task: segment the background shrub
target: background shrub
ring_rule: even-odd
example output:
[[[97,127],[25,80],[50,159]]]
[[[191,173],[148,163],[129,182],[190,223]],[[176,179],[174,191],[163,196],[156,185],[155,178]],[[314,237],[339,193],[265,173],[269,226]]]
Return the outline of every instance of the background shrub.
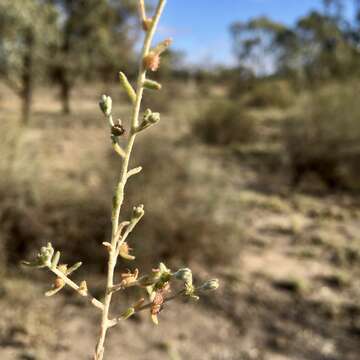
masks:
[[[247,143],[253,140],[256,134],[255,122],[251,115],[242,107],[238,103],[223,99],[213,101],[202,113],[194,123],[194,133],[206,143],[216,145],[228,145],[232,143]]]
[[[295,98],[294,92],[289,81],[283,80],[269,80],[265,82],[261,81],[253,82],[246,93],[245,93],[243,98],[245,106],[260,108],[273,107],[283,109],[285,109],[293,105]]]
[[[288,122],[285,128],[286,143],[292,170],[292,180],[294,185],[298,184],[306,173],[316,173],[330,188],[359,188],[360,178],[360,120],[360,104],[356,95],[360,88],[356,85],[348,85],[344,87],[330,86],[312,94],[307,102],[303,107],[302,113]]]

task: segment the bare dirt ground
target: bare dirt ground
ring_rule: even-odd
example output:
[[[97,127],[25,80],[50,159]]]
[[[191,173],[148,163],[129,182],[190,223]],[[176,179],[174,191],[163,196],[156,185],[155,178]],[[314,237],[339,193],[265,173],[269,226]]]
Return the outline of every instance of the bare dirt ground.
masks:
[[[230,224],[232,228],[231,240],[219,238],[218,242],[230,247],[231,259],[219,253],[221,263],[210,267],[195,262],[190,264],[198,278],[219,277],[221,286],[218,292],[204,297],[197,303],[170,303],[160,315],[160,325],[156,328],[145,313],[123,323],[110,334],[107,350],[107,359],[149,360],[154,359],[235,360],[357,360],[360,356],[360,241],[359,236],[360,214],[359,197],[352,194],[332,194],[322,191],[289,188],[281,167],[265,165],[258,145],[267,145],[264,139],[252,149],[214,149],[188,139],[188,113],[177,111],[174,116],[166,116],[162,133],[173,137],[175,150],[186,155],[193,183],[192,191],[201,207],[210,204],[214,209],[211,221],[217,224]],[[90,359],[97,334],[98,315],[81,300],[70,292],[48,299],[42,296],[48,283],[44,277],[34,276],[15,267],[0,283],[0,356],[1,360],[64,359]],[[46,185],[46,178],[54,175],[61,176],[65,169],[75,174],[79,159],[92,157],[99,160],[104,153],[96,150],[96,143],[105,141],[100,129],[89,126],[84,127],[87,111],[91,114],[95,109],[91,98],[79,106],[82,123],[58,130],[52,125],[42,126],[51,122],[50,99],[44,110],[44,100],[37,103],[37,124],[27,136],[45,144],[49,151],[37,158],[45,157],[47,166],[42,180]],[[92,148],[77,147],[75,142],[84,137],[93,139]],[[96,293],[101,293],[99,274],[88,281]],[[276,131],[276,125],[260,120],[264,133]],[[2,103],[2,114],[12,114],[11,106]],[[95,174],[87,180],[96,189],[97,179]],[[197,108],[190,102],[185,108],[190,112]],[[69,160],[65,163],[55,160],[63,156]]]

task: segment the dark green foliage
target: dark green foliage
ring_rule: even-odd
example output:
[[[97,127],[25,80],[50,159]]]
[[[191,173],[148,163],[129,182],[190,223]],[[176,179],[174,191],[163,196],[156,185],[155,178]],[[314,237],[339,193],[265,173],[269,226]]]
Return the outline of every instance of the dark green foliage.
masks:
[[[30,117],[32,98],[35,82],[45,74],[44,70],[49,63],[49,59],[46,56],[46,47],[55,42],[56,13],[54,7],[42,4],[38,1],[34,0],[29,0],[25,2],[20,0],[2,0],[0,3],[0,77],[8,87],[12,89],[17,96],[19,96],[22,102],[22,114],[23,122],[27,123]]]
[[[282,109],[285,109],[293,105],[295,99],[294,92],[289,82],[277,80],[270,80],[266,81],[261,81],[255,82],[248,92],[244,95],[244,99],[245,105],[256,108],[275,107]]]
[[[265,17],[253,18],[246,22],[239,22],[232,25],[231,30],[233,38],[235,54],[238,58],[241,65],[245,65],[262,75],[274,72],[279,75],[285,75],[295,79],[302,83],[305,81],[311,83],[323,81],[332,78],[342,79],[351,77],[358,71],[360,59],[358,51],[359,37],[357,36],[358,30],[354,24],[343,17],[343,13],[333,4],[328,3],[324,12],[314,11],[298,19],[295,25],[290,27]]]
[[[360,152],[360,104],[356,95],[359,91],[359,86],[349,85],[347,86],[330,86],[311,95],[309,103],[304,106],[302,114],[288,123],[285,133],[287,148],[292,170],[292,179],[294,185],[298,184],[306,173],[315,173],[331,188],[359,188],[360,180],[360,168],[359,164]]]
[[[203,111],[199,117],[195,120],[194,127],[194,134],[202,139],[206,144],[221,145],[228,145],[234,143],[247,143],[254,139],[256,133],[254,120],[248,112],[236,102],[218,99],[212,102],[208,108]]]
[[[63,104],[63,113],[70,113],[71,92],[77,79],[82,78],[88,81],[100,76],[105,81],[114,80],[114,75],[119,71],[118,67],[121,62],[122,71],[128,70],[133,56],[132,47],[133,43],[129,34],[130,27],[129,21],[136,13],[135,1],[123,1],[120,5],[104,0],[75,1],[71,0],[47,0],[54,4],[64,19],[60,24],[58,29],[59,39],[58,43],[51,50],[53,61],[50,67],[50,74],[52,78],[60,87],[60,93]]]

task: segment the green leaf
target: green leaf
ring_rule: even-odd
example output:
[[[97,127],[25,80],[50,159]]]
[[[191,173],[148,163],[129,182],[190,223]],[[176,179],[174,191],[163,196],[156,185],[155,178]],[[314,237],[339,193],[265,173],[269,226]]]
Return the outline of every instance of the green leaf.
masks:
[[[67,268],[66,275],[69,275],[74,272],[79,268],[81,267],[82,263],[83,262],[78,262],[76,263],[68,269]]]

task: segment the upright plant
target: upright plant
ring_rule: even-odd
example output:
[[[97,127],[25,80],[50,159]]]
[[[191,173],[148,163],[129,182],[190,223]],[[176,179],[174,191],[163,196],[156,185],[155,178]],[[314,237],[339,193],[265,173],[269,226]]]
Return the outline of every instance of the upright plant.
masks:
[[[118,139],[126,134],[125,128],[120,119],[114,123],[112,111],[112,99],[108,96],[102,94],[99,105],[110,126],[111,140],[113,148],[122,159],[122,163],[119,180],[115,190],[112,209],[112,230],[110,242],[103,243],[109,255],[106,288],[103,300],[95,299],[88,289],[86,281],[82,281],[79,286],[68,277],[81,266],[81,261],[70,267],[64,264],[59,264],[60,258],[60,251],[55,251],[51,243],[41,248],[34,262],[23,262],[27,265],[40,268],[47,268],[56,275],[56,279],[51,289],[46,292],[46,296],[54,295],[67,285],[89,300],[101,313],[101,321],[99,338],[95,350],[94,360],[103,360],[105,345],[105,341],[108,330],[137,313],[145,310],[149,312],[154,323],[158,324],[158,315],[165,303],[182,296],[198,299],[198,294],[204,291],[215,290],[218,286],[218,279],[209,280],[197,288],[193,283],[192,271],[187,268],[182,268],[174,272],[161,263],[157,269],[153,269],[151,273],[140,276],[139,269],[122,273],[118,282],[114,281],[114,273],[119,256],[128,261],[132,261],[136,258],[130,253],[131,249],[128,244],[128,238],[130,234],[144,215],[144,205],[134,206],[131,218],[127,221],[120,221],[120,213],[124,198],[124,191],[128,179],[142,171],[141,167],[129,169],[130,157],[137,135],[159,122],[160,114],[147,109],[140,118],[141,103],[145,89],[160,90],[161,85],[147,77],[147,71],[155,71],[159,68],[161,54],[167,49],[171,42],[168,38],[152,48],[151,43],[167,0],[159,0],[153,17],[149,19],[146,15],[144,0],[139,0],[139,10],[141,23],[145,33],[145,37],[140,60],[136,91],[132,86],[123,72],[119,73],[120,81],[133,107],[127,143],[123,149]],[[110,307],[113,295],[122,290],[135,286],[146,290],[148,301],[142,297],[131,306],[125,309],[120,315],[110,317]],[[169,296],[173,286],[179,289]]]

